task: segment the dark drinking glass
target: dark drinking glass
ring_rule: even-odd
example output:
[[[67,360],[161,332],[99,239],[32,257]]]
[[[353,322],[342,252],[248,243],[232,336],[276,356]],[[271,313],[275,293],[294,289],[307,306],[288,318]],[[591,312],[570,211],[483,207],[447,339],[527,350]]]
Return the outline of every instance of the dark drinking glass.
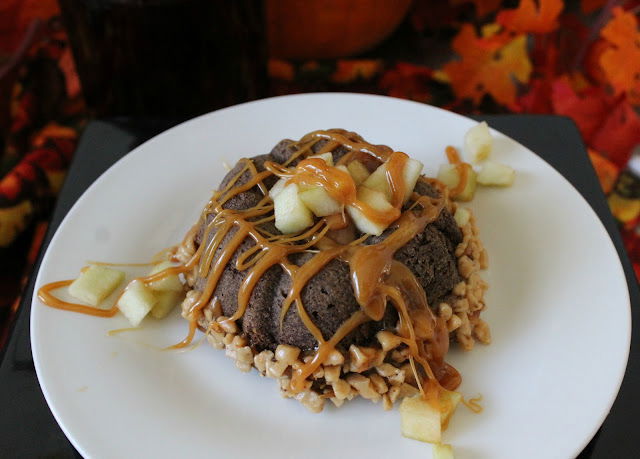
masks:
[[[262,0],[60,0],[63,16],[70,39],[87,106],[94,116],[119,115],[161,117],[185,119],[214,109],[266,96],[267,87],[264,6]]]

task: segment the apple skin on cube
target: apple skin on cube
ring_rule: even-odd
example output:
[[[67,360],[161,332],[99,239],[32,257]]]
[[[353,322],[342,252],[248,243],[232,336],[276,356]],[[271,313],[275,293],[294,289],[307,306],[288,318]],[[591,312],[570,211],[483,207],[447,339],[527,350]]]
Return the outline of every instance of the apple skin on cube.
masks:
[[[386,174],[386,163],[381,165],[372,173],[369,176],[362,184],[366,188],[384,193],[387,200],[390,200],[391,196],[391,191],[387,181]]]
[[[507,165],[495,162],[486,162],[478,174],[477,180],[480,185],[487,186],[494,186],[507,187],[512,185],[515,179],[515,170]]]
[[[341,204],[330,196],[328,192],[324,188],[315,186],[304,189],[299,192],[299,197],[307,208],[313,212],[316,216],[321,217],[336,214],[341,212],[342,208]]]
[[[437,176],[437,179],[447,186],[450,190],[456,188],[460,180],[460,176],[456,165],[450,164],[442,164],[439,169]],[[477,173],[469,166],[469,173],[466,185],[462,192],[453,198],[454,200],[461,201],[469,201],[473,199],[477,184]]]
[[[420,176],[424,166],[421,162],[411,158],[409,158],[407,162],[403,171],[403,178],[406,185],[404,200],[405,204],[408,201],[411,195]]]
[[[177,306],[181,303],[185,296],[184,291],[176,291],[169,290],[165,291],[154,292],[157,299],[157,303],[152,308],[150,312],[153,317],[157,319],[161,319],[165,317]]]
[[[470,211],[466,208],[458,207],[454,215],[454,219],[460,228],[464,226],[469,222],[471,215]]]
[[[457,406],[461,399],[461,395],[458,392],[442,390],[439,397],[440,412],[437,410],[419,394],[412,397],[405,397],[402,401],[400,408],[401,420],[401,429],[403,436],[417,440],[430,443],[440,443],[443,431],[447,428],[450,419]]]
[[[477,124],[467,131],[464,138],[464,148],[471,162],[479,162],[488,158],[492,149],[493,139],[488,127],[487,123],[484,121]]]
[[[370,174],[367,168],[358,160],[355,160],[350,162],[347,166],[348,171],[352,177],[357,186],[366,181]]]
[[[406,186],[403,202],[407,202],[423,169],[423,164],[415,159],[409,158],[403,170],[403,180]],[[387,199],[391,201],[391,190],[386,177],[387,163],[384,163],[377,168],[363,183],[365,187],[379,191],[384,193]]]
[[[393,207],[382,192],[362,186],[357,190],[357,199],[367,204],[378,211],[387,212],[391,211]],[[359,231],[375,235],[380,235],[386,229],[388,225],[377,223],[370,220],[358,209],[352,206],[347,206],[347,211]]]
[[[273,201],[274,199],[275,201],[275,197],[283,190],[286,185],[287,180],[283,178],[280,178],[269,191],[269,195]]]
[[[324,160],[327,165],[332,166],[334,165],[333,156],[331,152],[326,152],[328,153],[324,153],[317,155],[310,156],[307,158],[319,158]]]
[[[422,394],[418,394],[411,397],[405,397],[402,401],[400,408],[401,420],[401,431],[403,436],[423,442],[434,443],[440,443],[442,434],[441,416],[440,412],[423,399]]]
[[[183,291],[183,286],[177,274],[173,274],[165,277],[160,280],[150,283],[149,286],[152,290],[157,291],[176,291],[180,292]],[[154,266],[150,273],[150,275],[156,274],[174,266],[170,261],[164,261]]]
[[[445,444],[440,444],[433,445],[432,454],[433,459],[454,459],[453,449],[451,445]]]
[[[275,226],[278,230],[284,234],[289,234],[298,232],[313,225],[313,214],[305,205],[298,195],[299,187],[294,183],[286,186],[274,199]]]
[[[133,327],[137,327],[144,318],[158,301],[152,290],[146,286],[140,281],[134,279],[127,287],[118,302],[117,307],[129,321]]]
[[[69,286],[69,294],[79,300],[87,303],[92,306],[97,306],[117,288],[121,283],[125,276],[124,272],[103,266],[91,265]]]

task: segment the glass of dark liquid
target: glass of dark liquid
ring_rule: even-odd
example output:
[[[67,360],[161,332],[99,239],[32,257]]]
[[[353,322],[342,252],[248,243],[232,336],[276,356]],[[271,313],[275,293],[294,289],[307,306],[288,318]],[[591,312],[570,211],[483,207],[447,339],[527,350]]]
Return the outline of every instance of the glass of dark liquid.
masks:
[[[219,108],[266,96],[267,85],[264,5],[262,0],[60,0],[63,17],[69,36],[86,103],[93,116],[141,116],[182,120]]]

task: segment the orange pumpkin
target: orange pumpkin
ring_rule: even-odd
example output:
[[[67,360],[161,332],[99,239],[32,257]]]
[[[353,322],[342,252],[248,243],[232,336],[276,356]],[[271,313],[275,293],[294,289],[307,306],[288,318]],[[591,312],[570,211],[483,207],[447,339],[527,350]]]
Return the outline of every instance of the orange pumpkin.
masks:
[[[371,48],[391,34],[403,19],[412,0],[266,0],[269,47],[271,57],[299,59],[318,59],[343,57],[359,53]]]

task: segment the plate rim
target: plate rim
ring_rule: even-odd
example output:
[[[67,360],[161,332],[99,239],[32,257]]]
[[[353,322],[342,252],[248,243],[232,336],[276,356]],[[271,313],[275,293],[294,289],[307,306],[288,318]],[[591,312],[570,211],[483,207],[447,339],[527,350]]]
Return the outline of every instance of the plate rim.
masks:
[[[48,262],[50,249],[56,240],[61,229],[73,215],[82,201],[109,175],[114,174],[114,170],[120,168],[122,163],[126,163],[130,157],[140,154],[140,150],[147,148],[147,144],[160,141],[166,135],[172,135],[173,131],[182,129],[191,123],[195,124],[215,114],[216,116],[243,107],[271,103],[282,99],[328,97],[374,99],[381,99],[400,104],[411,104],[425,110],[436,111],[461,120],[477,122],[467,116],[425,103],[381,95],[347,92],[314,92],[270,97],[242,103],[209,112],[184,121],[159,133],[137,146],[113,163],[94,180],[82,193],[69,209],[52,236],[42,257],[35,280],[29,317],[30,326],[29,331],[31,347],[38,383],[53,416],[70,443],[85,457],[90,457],[89,453],[80,446],[78,440],[71,434],[51,400],[51,395],[41,377],[41,360],[38,353],[38,336],[35,332],[35,323],[37,323],[37,289],[42,283],[42,269]],[[625,349],[624,362],[616,377],[615,391],[610,394],[606,404],[607,408],[600,413],[596,423],[585,440],[575,448],[575,454],[579,454],[594,437],[608,416],[618,396],[629,362],[632,327],[631,306],[629,286],[620,256],[610,234],[595,210],[573,184],[552,165],[538,154],[518,141],[498,130],[490,127],[491,130],[507,138],[548,166],[584,203],[606,237],[610,249],[615,256],[616,261],[615,265],[624,282],[623,298],[626,306],[626,326],[624,332]]]

